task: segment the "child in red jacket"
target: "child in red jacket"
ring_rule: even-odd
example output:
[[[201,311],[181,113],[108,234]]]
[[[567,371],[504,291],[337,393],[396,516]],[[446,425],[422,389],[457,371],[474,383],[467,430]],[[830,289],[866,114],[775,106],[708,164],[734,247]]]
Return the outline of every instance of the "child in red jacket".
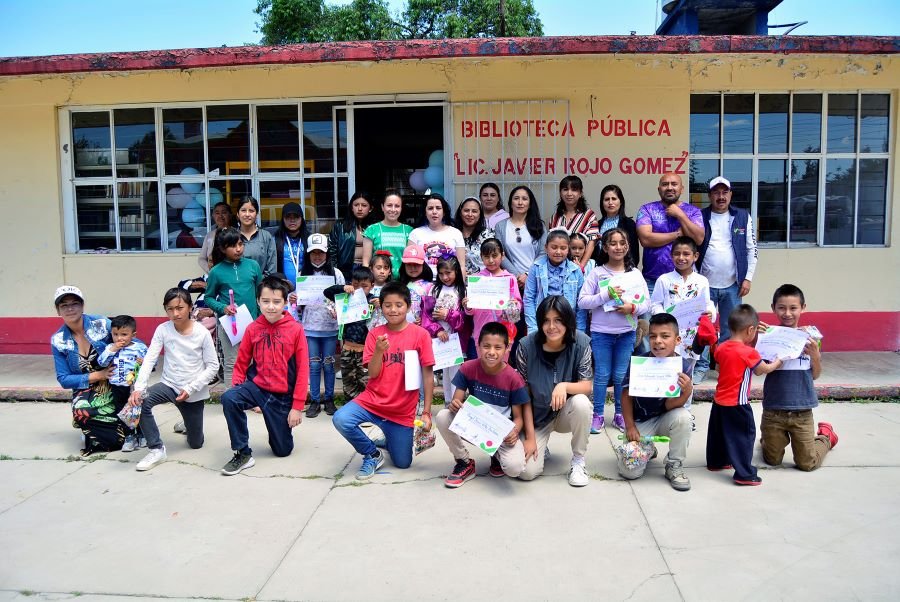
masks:
[[[224,394],[221,401],[229,432],[234,456],[221,470],[224,475],[234,475],[255,464],[249,444],[249,436],[245,411],[257,406],[261,409],[269,435],[269,443],[274,455],[281,457],[289,455],[294,447],[292,429],[301,423],[309,382],[309,355],[303,327],[284,311],[291,288],[287,281],[273,275],[264,278],[257,289],[257,300],[261,315],[248,326],[241,341],[234,369],[234,387]]]

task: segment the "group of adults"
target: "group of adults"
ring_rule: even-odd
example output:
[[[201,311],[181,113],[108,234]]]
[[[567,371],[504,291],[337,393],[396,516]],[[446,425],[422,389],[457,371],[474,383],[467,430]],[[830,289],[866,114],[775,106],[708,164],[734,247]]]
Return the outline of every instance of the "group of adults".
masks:
[[[641,206],[634,220],[625,214],[625,198],[620,188],[612,184],[602,189],[599,216],[583,203],[566,203],[563,198],[548,226],[586,234],[592,244],[607,230],[617,227],[628,233],[630,250],[635,266],[640,261],[643,248],[643,274],[651,293],[657,277],[673,270],[671,243],[680,236],[689,236],[701,247],[697,269],[709,279],[711,298],[719,309],[721,338],[729,337],[727,316],[750,290],[758,255],[749,212],[731,205],[732,189],[729,180],[718,176],[709,183],[709,206],[702,210],[682,200],[683,182],[678,174],[664,174],[658,182],[659,200]],[[366,192],[357,192],[350,200],[346,218],[335,223],[329,235],[328,257],[346,275],[357,265],[368,265],[375,253],[382,249],[390,252],[396,277],[404,249],[411,240],[425,247],[429,262],[435,262],[448,251],[456,254],[468,275],[483,269],[480,251],[482,241],[494,237],[502,242],[505,254],[503,267],[516,276],[520,286],[524,286],[529,268],[543,252],[548,229],[542,220],[535,195],[527,186],[515,186],[508,195],[508,209],[502,204],[500,187],[490,182],[481,186],[478,197],[466,197],[452,214],[446,199],[434,193],[425,200],[423,225],[416,229],[399,222],[403,207],[402,196],[389,189],[380,203],[382,219],[376,220],[376,201]],[[55,348],[57,377],[62,386],[77,392],[109,377],[109,370],[97,365],[97,356],[110,341],[109,329],[84,312],[84,299],[75,294],[55,298],[56,311],[64,322],[50,343]],[[283,206],[280,224],[270,231],[258,226],[259,203],[249,195],[239,201],[236,218],[244,244],[244,256],[256,260],[265,275],[278,272],[293,280],[301,269],[308,232],[301,205],[291,202]],[[583,364],[584,337],[576,337],[574,315],[562,309],[562,318],[551,333],[552,349],[546,348],[547,333],[535,332],[543,351],[577,366]],[[215,226],[204,240],[198,262],[205,273],[210,268],[210,254],[216,230],[231,226],[235,218],[225,202],[215,205],[212,213]],[[694,369],[694,382],[701,381],[709,364],[702,359]],[[97,428],[99,437],[116,422],[101,415]],[[527,353],[533,353],[534,336],[526,344]],[[523,317],[518,338],[526,331]],[[570,429],[572,425],[560,423],[560,429]],[[590,380],[586,371],[578,380]],[[554,389],[543,393],[554,396]]]

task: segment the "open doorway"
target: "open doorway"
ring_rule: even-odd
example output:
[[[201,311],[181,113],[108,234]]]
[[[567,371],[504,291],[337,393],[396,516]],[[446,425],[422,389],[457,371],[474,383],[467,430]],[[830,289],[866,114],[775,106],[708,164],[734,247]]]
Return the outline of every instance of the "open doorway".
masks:
[[[410,177],[415,170],[428,168],[430,155],[436,150],[444,149],[444,106],[421,106],[371,107],[358,106],[354,108],[355,190],[367,190],[379,203],[385,188],[397,188],[405,201],[401,221],[415,227],[421,224],[423,195],[415,190],[410,183]]]

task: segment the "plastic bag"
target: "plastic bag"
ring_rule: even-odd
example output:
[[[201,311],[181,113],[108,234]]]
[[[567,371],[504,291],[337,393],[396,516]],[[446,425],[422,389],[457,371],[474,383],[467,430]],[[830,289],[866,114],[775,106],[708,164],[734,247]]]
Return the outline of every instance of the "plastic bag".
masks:
[[[413,448],[415,456],[435,446],[436,436],[433,430],[429,431],[425,430],[424,423],[420,420],[415,420]]]
[[[131,429],[135,429],[139,423],[141,415],[141,406],[133,406],[130,404],[126,404],[117,414],[122,423]]]
[[[624,444],[616,445],[616,451],[625,466],[628,470],[639,470],[645,467],[653,455],[655,448],[653,443],[649,442],[628,441]]]

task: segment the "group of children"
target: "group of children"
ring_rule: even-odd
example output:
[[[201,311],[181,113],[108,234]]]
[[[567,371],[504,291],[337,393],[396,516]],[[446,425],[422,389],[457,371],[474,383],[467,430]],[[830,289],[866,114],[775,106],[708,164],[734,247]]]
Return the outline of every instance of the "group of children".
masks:
[[[581,263],[591,242],[582,234],[550,230],[543,250],[529,271],[522,294],[512,273],[503,269],[504,248],[495,237],[481,242],[482,277],[509,277],[509,301],[502,311],[468,308],[465,271],[454,254],[439,258],[434,275],[421,246],[411,244],[402,253],[398,279],[392,279],[392,256],[376,251],[368,267],[356,266],[349,280],[329,261],[326,236],[310,235],[299,276],[325,276],[334,284],[323,289],[319,298],[299,306],[294,284],[277,274],[263,277],[258,263],[243,256],[243,242],[237,229],[223,228],[217,234],[204,302],[219,316],[234,316],[243,304],[253,319],[239,344],[232,344],[222,323],[217,328],[225,363],[226,390],[222,402],[234,455],[221,471],[230,476],[253,465],[245,411],[256,408],[264,417],[273,454],[286,457],[293,450],[292,428],[325,410],[338,430],[364,458],[357,479],[370,478],[384,462],[384,446],[397,467],[406,468],[412,461],[413,422],[419,415],[426,430],[431,428],[434,358],[431,340],[447,341],[455,333],[469,362],[442,371],[445,407],[434,420],[457,461],[446,485],[456,488],[475,473],[463,441],[448,428],[468,393],[496,407],[516,424],[491,464],[491,476],[517,476],[525,466],[523,438],[531,428],[528,386],[508,361],[522,311],[529,331],[539,328],[535,309],[548,296],[563,296],[576,311],[577,329],[590,335],[594,369],[592,434],[603,431],[607,385],[613,383],[614,425],[628,442],[663,433],[671,439],[665,474],[676,490],[691,487],[682,467],[692,426],[690,374],[696,355],[682,340],[686,334],[665,308],[688,299],[705,298],[708,318],[715,321],[715,309],[709,301],[709,282],[693,269],[699,253],[695,241],[681,236],[671,245],[675,270],[658,278],[652,298],[629,252],[628,234],[618,227],[607,230],[600,240],[599,260]],[[811,340],[800,359],[766,364],[752,347],[760,324],[752,306],[740,305],[727,319],[733,335],[714,352],[721,371],[709,424],[707,463],[710,470],[733,469],[735,483],[749,485],[761,482],[751,462],[756,430],[748,401],[750,373],[769,374],[764,387],[762,441],[765,461],[777,465],[790,441],[798,467],[811,471],[838,441],[832,427],[822,422],[814,434],[811,409],[817,404],[812,381],[820,371],[819,345]],[[163,302],[169,321],[158,328],[148,349],[136,345],[133,321],[113,323],[114,342],[105,360],[123,364],[110,384],[141,411],[140,429],[126,445],[125,452],[140,446],[143,437],[150,452],[136,467],[144,471],[165,460],[166,453],[150,409],[161,403],[175,402],[183,417],[189,446],[201,447],[203,402],[219,367],[210,333],[191,319],[191,297],[182,289],[169,289]],[[638,341],[638,316],[653,312],[649,325],[650,357],[683,356],[679,395],[659,400],[629,396],[630,361]],[[797,328],[806,302],[798,288],[787,284],[776,291],[772,307],[782,326]],[[335,296],[362,291],[374,309],[366,320],[338,325]],[[338,410],[334,402],[334,357],[339,339],[343,390],[348,402]],[[423,387],[404,387],[406,361],[418,361]],[[148,379],[163,349],[167,356],[160,383],[148,387]],[[142,351],[147,351],[130,396],[124,374],[141,359]],[[363,423],[378,425],[385,437],[370,439]],[[620,470],[628,479],[642,475],[620,463]]]

